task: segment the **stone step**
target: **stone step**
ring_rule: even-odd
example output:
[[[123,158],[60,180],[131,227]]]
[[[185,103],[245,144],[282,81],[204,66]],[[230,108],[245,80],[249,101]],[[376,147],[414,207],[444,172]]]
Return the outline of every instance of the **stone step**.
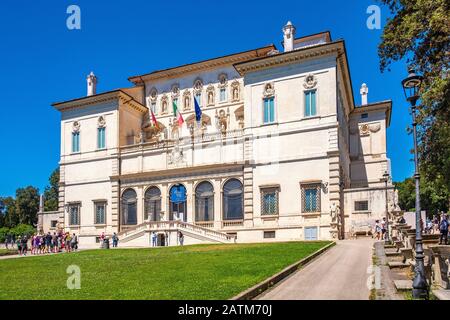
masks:
[[[394,258],[397,257],[402,257],[402,254],[399,252],[394,251],[392,252],[385,252],[386,257]]]
[[[412,284],[413,286],[413,281],[411,280],[394,280],[394,284],[398,292],[399,291],[406,291],[411,290],[413,289]]]
[[[394,245],[385,245],[384,248],[387,249],[394,249],[397,247]]]
[[[410,268],[410,264],[397,261],[392,261],[387,263],[390,269],[403,269]]]
[[[440,300],[450,300],[450,290],[438,289],[432,291],[435,297]]]

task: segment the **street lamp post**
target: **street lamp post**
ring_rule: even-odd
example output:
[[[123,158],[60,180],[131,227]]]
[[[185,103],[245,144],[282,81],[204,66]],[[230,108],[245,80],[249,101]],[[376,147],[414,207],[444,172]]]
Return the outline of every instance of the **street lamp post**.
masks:
[[[390,175],[386,170],[383,176],[385,184],[385,212],[386,218],[385,228],[386,230],[385,241],[387,244],[390,240],[389,231],[389,220],[388,201],[388,194],[387,189],[388,191],[388,186],[387,186],[389,179]]]
[[[413,297],[417,299],[428,299],[428,285],[425,276],[423,244],[422,236],[421,223],[420,189],[420,180],[418,156],[417,143],[417,125],[416,114],[417,108],[416,104],[419,99],[419,89],[423,80],[422,76],[415,74],[415,70],[409,70],[409,76],[401,82],[404,90],[407,101],[411,103],[411,110],[413,122],[414,155],[415,171],[415,184],[416,202],[415,206],[416,214],[416,230],[415,249],[416,253],[415,258],[416,263],[415,270],[415,276],[413,282]]]

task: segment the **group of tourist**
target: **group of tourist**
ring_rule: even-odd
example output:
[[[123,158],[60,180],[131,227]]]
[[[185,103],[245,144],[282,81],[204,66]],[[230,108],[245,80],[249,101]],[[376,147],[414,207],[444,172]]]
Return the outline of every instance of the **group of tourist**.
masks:
[[[32,255],[77,251],[78,247],[78,237],[74,232],[71,236],[69,232],[63,233],[64,232],[52,233],[48,232],[47,234],[34,234],[31,238],[26,235],[20,236],[15,239],[15,237],[7,237],[5,244],[7,249],[16,247],[19,255],[26,256],[29,250]]]
[[[422,219],[420,220],[421,228],[424,234],[440,234],[440,240],[439,245],[448,245],[449,228],[450,224],[448,215],[442,212],[439,214],[435,214],[432,219],[426,218],[425,226]],[[402,220],[397,221],[400,223],[406,223],[405,218],[401,217]]]

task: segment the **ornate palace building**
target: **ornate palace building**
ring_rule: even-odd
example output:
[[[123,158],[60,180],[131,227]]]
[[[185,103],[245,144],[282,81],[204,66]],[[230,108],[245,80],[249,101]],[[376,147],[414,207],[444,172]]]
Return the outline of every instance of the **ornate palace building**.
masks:
[[[159,245],[177,245],[179,231],[183,232],[185,244],[205,242],[248,242],[335,239],[347,237],[354,222],[384,217],[393,188],[389,178],[390,164],[386,149],[386,130],[390,123],[392,104],[390,100],[374,103],[367,103],[367,85],[361,87],[361,106],[355,103],[344,40],[333,41],[329,32],[295,38],[295,26],[289,22],[283,29],[283,51],[272,45],[167,69],[130,77],[132,87],[101,93],[96,92],[97,77],[92,73],[88,76],[88,96],[52,105],[61,113],[61,144],[59,212],[40,215],[41,228],[46,231],[60,228],[79,235],[81,247],[97,246],[99,235],[118,233],[121,246],[150,246],[153,232],[157,235]],[[185,121],[175,117],[174,105]]]

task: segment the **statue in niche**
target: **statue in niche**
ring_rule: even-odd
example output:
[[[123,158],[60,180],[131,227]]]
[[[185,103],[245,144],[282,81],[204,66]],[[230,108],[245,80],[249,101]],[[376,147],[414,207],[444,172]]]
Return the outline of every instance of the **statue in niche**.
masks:
[[[330,214],[332,221],[332,222],[337,223],[335,222],[339,223],[340,213],[340,209],[339,205],[338,205],[334,202],[333,202],[330,207]]]
[[[213,105],[214,103],[214,93],[211,91],[209,91],[208,94],[208,105]]]
[[[221,135],[225,135],[228,128],[230,115],[229,113],[229,109],[228,108],[228,113],[225,113],[225,110],[221,109],[218,114],[216,109],[216,126],[218,130],[223,134]]]

